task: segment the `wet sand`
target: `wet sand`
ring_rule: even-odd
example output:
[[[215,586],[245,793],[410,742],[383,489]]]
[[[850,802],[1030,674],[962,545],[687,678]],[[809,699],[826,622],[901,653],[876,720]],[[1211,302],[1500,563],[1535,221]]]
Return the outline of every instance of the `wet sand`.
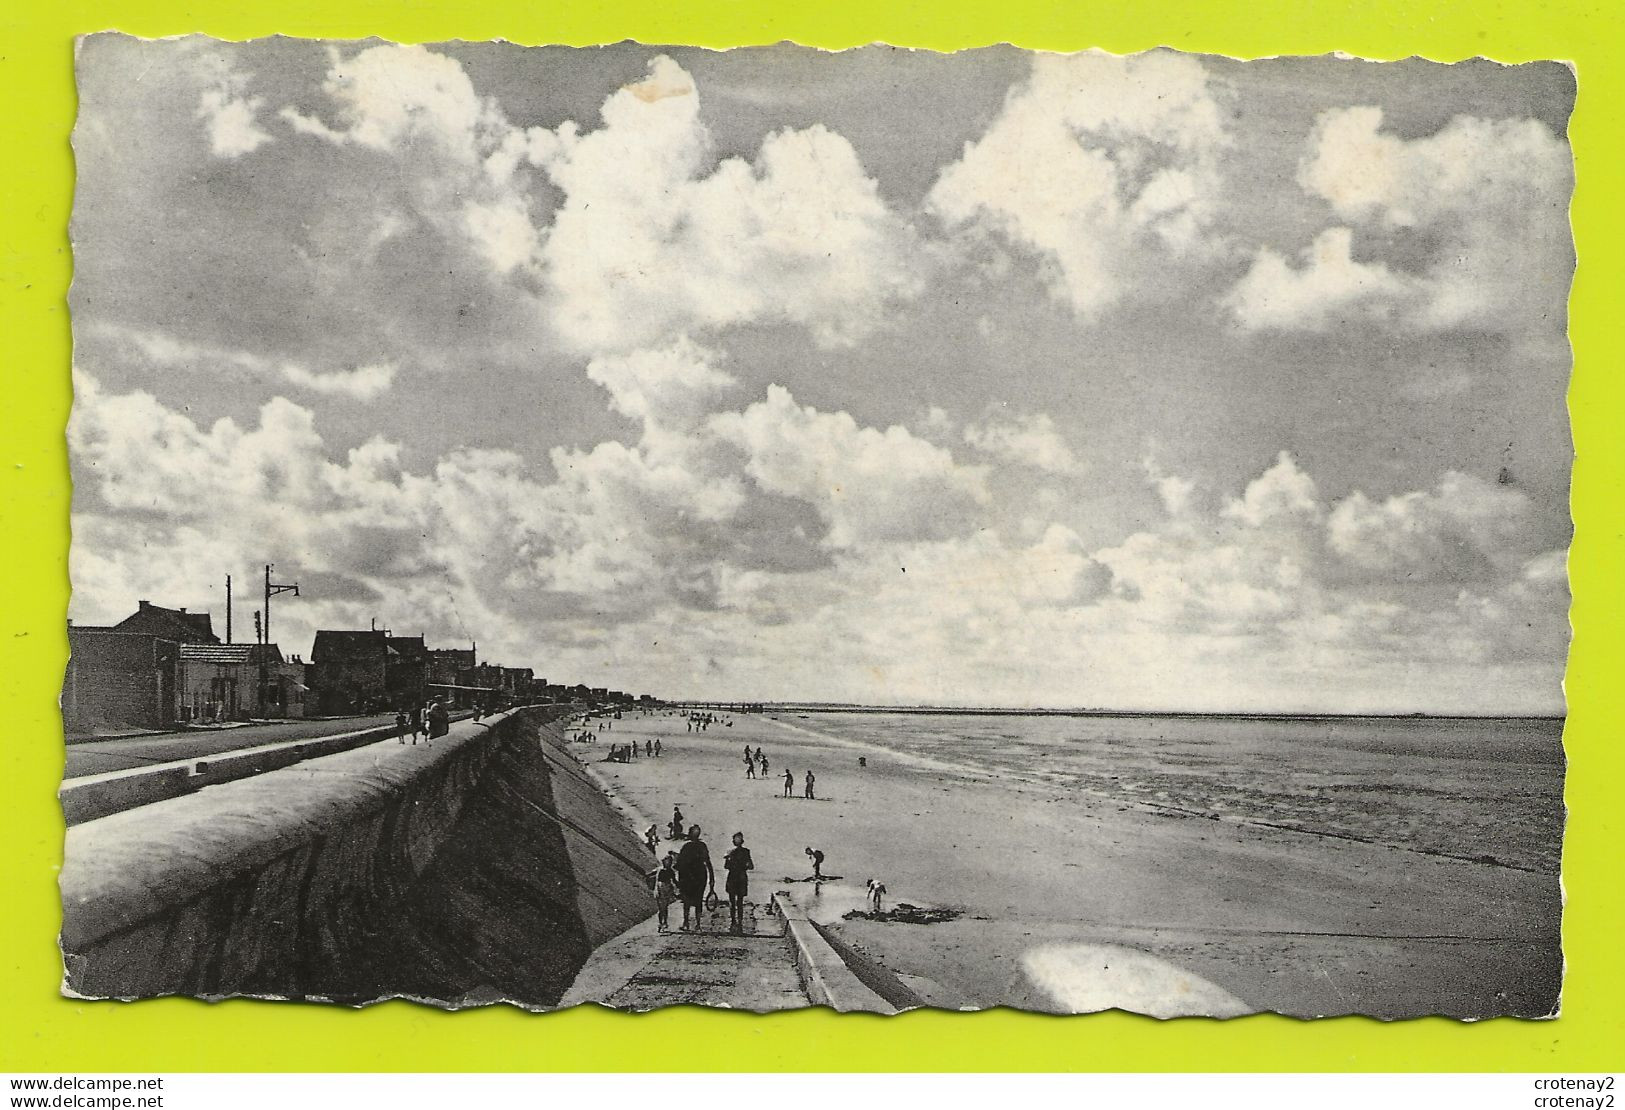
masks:
[[[819,734],[816,715],[734,716],[733,725],[690,734],[679,716],[630,716],[589,745],[571,746],[643,827],[668,821],[673,803],[702,827],[718,865],[734,830],[744,831],[756,863],[751,899],[765,901],[774,889],[791,889],[808,912],[852,948],[894,972],[927,1003],[949,1007],[1007,1005],[1062,1012],[1115,1006],[1157,1014],[1270,1010],[1302,1016],[1361,1013],[1385,1017],[1545,1015],[1555,1006],[1560,971],[1558,879],[1551,875],[1231,820],[1193,816],[1030,782],[1005,781],[946,762],[895,755],[882,747]],[[957,920],[922,925],[852,919],[871,876],[886,882],[889,901],[961,910]],[[665,754],[624,765],[601,762],[611,744],[659,737]],[[742,755],[745,744],[764,747],[772,767],[767,781],[745,779]],[[841,880],[813,885],[804,846],[826,852],[825,872]],[[800,798],[803,773],[817,774],[817,801]],[[782,798],[784,768],[795,771],[796,798]]]

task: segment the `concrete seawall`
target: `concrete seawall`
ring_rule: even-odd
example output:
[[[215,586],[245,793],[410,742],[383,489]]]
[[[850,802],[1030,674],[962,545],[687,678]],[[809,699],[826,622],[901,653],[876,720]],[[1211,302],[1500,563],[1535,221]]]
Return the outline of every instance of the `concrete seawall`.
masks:
[[[86,997],[134,998],[168,994],[324,998],[353,1003],[401,995],[454,1005],[509,999],[537,1009],[553,1005],[593,947],[653,912],[643,875],[647,853],[596,789],[569,766],[558,729],[543,710],[522,710],[484,723],[460,723],[428,749],[389,740],[87,822],[69,830],[62,876],[65,990]]]

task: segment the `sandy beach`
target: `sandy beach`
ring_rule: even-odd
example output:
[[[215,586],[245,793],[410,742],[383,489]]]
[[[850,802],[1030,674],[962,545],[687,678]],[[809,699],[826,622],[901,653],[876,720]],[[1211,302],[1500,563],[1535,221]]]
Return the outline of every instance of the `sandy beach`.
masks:
[[[971,773],[963,766],[819,732],[817,715],[741,715],[692,733],[678,714],[629,715],[573,751],[624,807],[637,829],[668,822],[674,804],[703,829],[718,865],[732,832],[742,831],[757,863],[750,898],[760,902],[784,888],[850,950],[889,969],[925,1004],[954,1008],[1005,1005],[1062,1013],[1116,1007],[1163,1016],[1273,1011],[1302,1016],[1364,1013],[1382,1017],[1540,1015],[1551,1010],[1560,973],[1556,875],[1233,820],[1188,815],[1056,786]],[[956,910],[955,919],[919,925],[856,917],[870,877],[887,884],[888,902]],[[660,738],[663,755],[626,764],[604,762],[611,744]],[[766,781],[744,777],[745,745],[763,747],[772,765]],[[807,846],[823,850],[828,883],[811,883]],[[806,770],[817,774],[817,800],[800,797]],[[795,798],[783,798],[784,769],[795,772]]]

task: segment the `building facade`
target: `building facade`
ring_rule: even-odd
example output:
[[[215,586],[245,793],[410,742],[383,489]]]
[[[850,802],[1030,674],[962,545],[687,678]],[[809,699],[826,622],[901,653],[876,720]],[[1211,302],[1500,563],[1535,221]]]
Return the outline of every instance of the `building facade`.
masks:
[[[68,628],[70,655],[61,699],[65,731],[71,737],[133,729],[163,729],[173,727],[179,644],[172,640],[137,632],[117,632],[109,628]]]

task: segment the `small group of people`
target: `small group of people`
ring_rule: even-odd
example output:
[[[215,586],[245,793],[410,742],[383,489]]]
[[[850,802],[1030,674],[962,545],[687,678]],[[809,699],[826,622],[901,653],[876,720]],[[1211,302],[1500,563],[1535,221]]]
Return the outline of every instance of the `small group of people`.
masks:
[[[804,777],[802,798],[816,800],[815,788],[816,780],[815,774],[809,768]],[[788,798],[794,797],[795,778],[793,772],[787,768],[784,773],[783,782],[783,797]]]
[[[764,780],[768,778],[769,772],[769,762],[759,745],[753,751],[750,745],[745,744],[743,758],[746,768],[746,779],[754,779],[758,777]]]
[[[650,875],[654,889],[657,911],[658,930],[662,933],[670,931],[669,906],[680,899],[683,911],[682,931],[698,930],[703,920],[703,903],[707,893],[715,894],[715,875],[708,846],[701,838],[701,826],[692,824],[686,831],[685,842],[677,852],[667,852],[660,865]],[[741,934],[744,930],[744,904],[749,885],[749,872],[755,869],[749,849],[745,847],[743,832],[735,832],[732,838],[733,848],[724,856],[725,888],[729,906],[730,933]]]
[[[633,761],[640,756],[640,749],[642,756],[652,758],[661,755],[661,741],[657,738],[652,740],[645,739],[641,747],[635,740],[625,745],[612,744],[606,757],[607,761],[624,763]]]
[[[400,743],[405,744],[409,734],[414,747],[420,735],[432,746],[432,738],[445,735],[449,730],[449,710],[436,698],[426,703],[415,703],[397,710],[395,720],[396,733]]]

